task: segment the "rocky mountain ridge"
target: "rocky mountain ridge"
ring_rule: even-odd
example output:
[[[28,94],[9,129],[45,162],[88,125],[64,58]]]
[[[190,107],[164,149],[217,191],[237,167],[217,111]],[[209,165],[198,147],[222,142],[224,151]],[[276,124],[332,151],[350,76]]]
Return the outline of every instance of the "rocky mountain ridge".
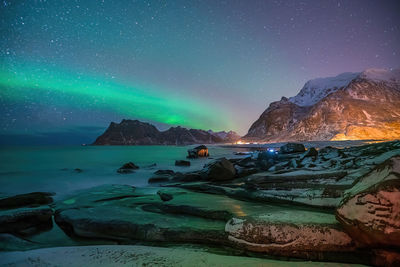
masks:
[[[179,126],[175,127],[172,127],[165,131],[159,131],[154,125],[136,120],[124,120],[119,123],[111,122],[109,126],[103,134],[97,138],[93,145],[186,145],[204,143],[202,144],[225,143],[229,143],[234,142],[241,137],[233,131],[227,132],[222,131],[216,133],[210,130],[206,131],[198,129],[187,129]]]
[[[368,69],[360,73],[344,73],[335,77],[314,79],[307,82],[297,95],[289,98],[283,97],[280,101],[272,102],[270,105],[252,125],[242,140],[251,141],[280,142],[285,141],[347,140],[369,139],[380,140],[391,140],[400,138],[400,69],[391,70],[375,69]]]

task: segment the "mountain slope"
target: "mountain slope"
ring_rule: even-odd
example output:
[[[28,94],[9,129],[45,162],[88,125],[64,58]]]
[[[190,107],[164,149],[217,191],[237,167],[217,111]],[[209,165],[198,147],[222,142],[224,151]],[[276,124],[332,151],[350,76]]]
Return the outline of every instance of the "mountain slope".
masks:
[[[148,123],[141,122],[137,120],[122,120],[119,124],[112,122],[105,132],[97,138],[93,145],[185,145],[202,143],[202,144],[225,143],[234,142],[240,138],[236,133],[232,131],[228,133],[222,132],[215,133],[212,131],[207,131],[196,129],[188,129],[180,127],[172,127],[165,131],[160,131],[154,126]],[[221,135],[221,133],[225,133],[225,135]]]
[[[308,81],[296,97],[287,98],[283,97],[280,101],[274,102],[262,113],[260,117],[250,128],[247,135],[242,139],[249,141],[264,141],[268,142],[289,141],[324,140],[389,139],[400,139],[400,70],[391,70],[369,69],[361,73],[344,73],[332,78],[322,78]]]

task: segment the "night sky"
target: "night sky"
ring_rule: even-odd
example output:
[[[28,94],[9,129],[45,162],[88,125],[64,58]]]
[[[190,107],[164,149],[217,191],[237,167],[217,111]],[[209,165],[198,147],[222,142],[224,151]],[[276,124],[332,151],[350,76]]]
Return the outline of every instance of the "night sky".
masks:
[[[321,0],[309,1],[216,1],[126,1],[96,0],[65,1],[61,0],[45,1],[32,0],[22,1],[1,0],[0,15],[0,144],[26,144],[37,143],[66,144],[91,142],[112,121],[119,121],[124,118],[137,119],[153,123],[162,129],[172,125],[215,130],[234,130],[243,135],[271,101],[279,100],[281,96],[294,96],[307,80],[347,72],[361,71],[367,68],[398,68],[400,64],[400,1],[325,1]]]

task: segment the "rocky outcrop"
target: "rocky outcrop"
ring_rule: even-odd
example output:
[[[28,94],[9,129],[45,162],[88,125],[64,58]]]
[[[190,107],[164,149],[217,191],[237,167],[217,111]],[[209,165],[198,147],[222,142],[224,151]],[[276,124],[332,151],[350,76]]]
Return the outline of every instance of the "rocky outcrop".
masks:
[[[337,210],[337,218],[354,239],[364,245],[377,248],[388,247],[395,247],[400,248],[400,155],[392,158],[379,165],[369,173],[358,180],[352,188],[347,191],[341,205]]]
[[[191,158],[192,159],[202,157],[209,157],[209,154],[208,149],[205,145],[201,145],[196,147],[192,149],[190,149],[188,150],[188,154],[187,158]]]
[[[0,198],[0,233],[7,233],[21,235],[30,235],[50,229],[52,226],[52,218],[53,212],[50,207],[44,205],[53,203],[53,197],[54,193],[42,192],[34,192],[30,193]]]
[[[112,122],[104,133],[96,139],[93,145],[186,145],[203,143],[207,144],[218,143],[229,143],[238,140],[238,135],[232,131],[228,133],[222,132],[215,133],[212,131],[207,131],[196,129],[187,129],[179,126],[177,127],[172,127],[165,131],[160,131],[154,126],[148,123],[141,122],[137,120],[122,120],[119,124]]]
[[[53,201],[52,197],[55,193],[43,192],[33,192],[31,193],[23,194],[12,196],[0,198],[0,209],[10,209],[24,207],[33,207],[52,203]]]
[[[280,152],[283,154],[297,153],[301,153],[305,152],[305,146],[303,144],[297,143],[288,143],[280,147]]]
[[[127,162],[129,163],[126,163],[117,170],[118,173],[124,174],[133,173],[134,171],[135,170],[140,168],[132,162]]]
[[[52,227],[52,218],[53,212],[51,208],[47,207],[37,207],[35,208],[20,208],[0,211],[0,233],[10,233],[22,235],[27,235],[35,233],[42,231],[47,230]]]
[[[208,180],[217,181],[222,181],[231,180],[235,177],[236,171],[234,166],[230,161],[225,158],[222,158],[215,160],[205,166],[204,171],[206,175]]]
[[[106,185],[87,190],[55,204],[55,221],[64,231],[70,235],[93,238],[104,238],[125,242],[137,240],[147,241],[180,242],[216,244],[227,243],[226,235],[224,231],[225,221],[215,219],[226,215],[226,210],[232,210],[222,198],[190,192],[182,189],[164,189],[157,194],[152,188],[136,188],[128,186]]]
[[[246,141],[265,141],[272,142],[295,141],[328,140],[355,140],[364,139],[387,140],[400,139],[400,69],[394,70],[378,70],[370,69],[360,73],[346,73],[330,78],[322,78],[308,81],[295,97],[288,98],[284,97],[279,101],[273,102],[261,115],[258,120],[253,123],[248,132],[242,139]]]
[[[326,259],[333,256],[335,252],[345,252],[349,253],[356,250],[351,237],[342,229],[335,219],[334,215],[315,212],[305,211],[287,211],[283,210],[268,213],[255,217],[233,218],[226,225],[225,229],[229,235],[229,239],[239,247],[244,247],[248,250],[256,252],[262,252],[270,255],[291,256],[303,258],[314,258]]]

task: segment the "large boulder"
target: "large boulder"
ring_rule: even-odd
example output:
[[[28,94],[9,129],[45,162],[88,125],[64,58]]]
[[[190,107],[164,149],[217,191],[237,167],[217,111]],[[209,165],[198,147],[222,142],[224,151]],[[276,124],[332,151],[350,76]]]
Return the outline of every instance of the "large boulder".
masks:
[[[234,178],[236,173],[236,170],[234,166],[230,161],[225,158],[221,158],[212,162],[205,166],[204,171],[207,175],[207,179],[215,181],[221,181],[230,180]]]
[[[196,147],[192,149],[190,149],[188,150],[188,154],[187,158],[194,158],[205,157],[209,157],[209,154],[208,149],[205,145],[201,145]]]
[[[305,146],[303,144],[297,143],[288,143],[280,147],[280,152],[284,154],[295,153],[301,153],[305,152]]]
[[[290,210],[280,209],[256,216],[250,216],[239,218],[233,218],[227,222],[225,229],[229,236],[229,240],[238,247],[249,251],[266,253],[271,255],[297,257],[301,258],[325,260],[334,260],[335,255],[339,253],[345,253],[349,254],[354,253],[355,247],[351,237],[345,232],[342,229],[335,219],[334,215],[325,213],[301,210]]]
[[[191,165],[190,162],[191,161],[181,160],[176,160],[175,162],[175,166],[183,166],[187,167]]]
[[[15,234],[24,235],[31,234],[50,229],[52,226],[52,218],[53,212],[51,208],[47,207],[38,207],[34,208],[20,208],[16,209],[4,210],[0,211],[0,233],[11,233]]]
[[[318,151],[313,147],[310,148],[305,152],[301,158],[312,157],[317,157],[318,155]]]
[[[395,156],[374,168],[370,173],[360,178],[351,189],[345,192],[345,196],[339,208],[337,209],[336,216],[343,226],[352,237],[363,245],[380,248],[385,247],[400,247],[400,156]]]
[[[30,206],[28,207],[33,207],[52,203],[53,201],[52,197],[55,193],[43,192],[31,192],[33,193],[22,194],[8,197],[4,197],[0,199],[0,209],[10,209],[23,207]]]

